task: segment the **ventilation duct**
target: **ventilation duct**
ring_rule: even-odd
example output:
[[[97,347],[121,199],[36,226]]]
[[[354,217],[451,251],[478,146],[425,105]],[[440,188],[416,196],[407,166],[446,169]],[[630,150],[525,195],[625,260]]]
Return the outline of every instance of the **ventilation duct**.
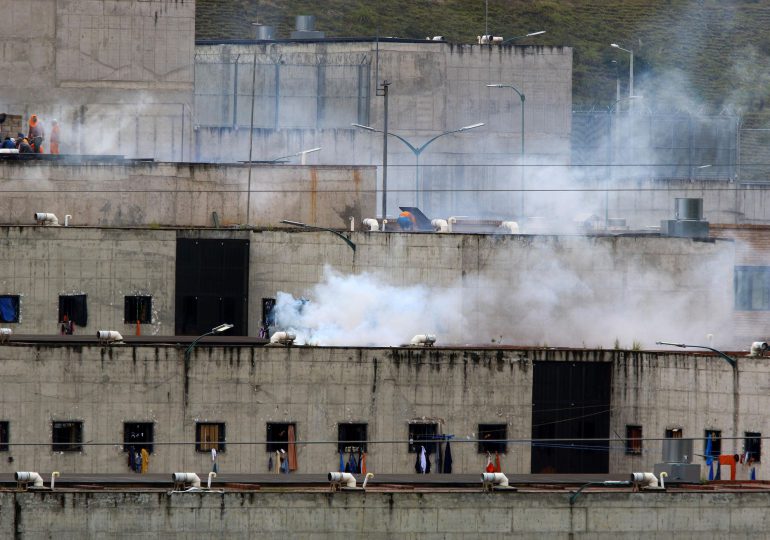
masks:
[[[291,33],[291,39],[298,40],[318,40],[326,38],[324,32],[315,31],[315,16],[311,15],[297,15],[295,21],[295,26],[296,30]]]
[[[662,220],[660,232],[664,236],[692,238],[706,238],[709,234],[709,223],[703,220],[703,200],[700,198],[675,198],[675,214],[673,220]]]

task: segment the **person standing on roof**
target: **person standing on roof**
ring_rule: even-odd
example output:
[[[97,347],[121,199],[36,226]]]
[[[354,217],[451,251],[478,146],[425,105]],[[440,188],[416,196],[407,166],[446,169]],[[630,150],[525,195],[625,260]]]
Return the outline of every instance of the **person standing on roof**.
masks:
[[[42,142],[45,136],[45,132],[43,128],[42,124],[37,115],[33,114],[30,118],[29,123],[28,139],[32,144],[36,153],[44,153]]]
[[[59,151],[60,133],[60,127],[58,122],[55,118],[52,122],[52,127],[50,137],[50,153],[53,155],[57,155],[61,152]]]

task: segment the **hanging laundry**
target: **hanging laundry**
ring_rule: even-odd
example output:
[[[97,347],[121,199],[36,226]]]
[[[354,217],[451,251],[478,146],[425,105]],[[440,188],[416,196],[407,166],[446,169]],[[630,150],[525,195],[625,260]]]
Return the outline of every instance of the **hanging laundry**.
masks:
[[[492,459],[491,453],[487,452],[487,463],[485,469],[486,473],[491,473],[495,472],[495,468]]]
[[[750,479],[752,481],[756,480],[756,468],[754,467],[751,468]]]
[[[281,457],[281,453],[278,449],[275,453],[276,457],[275,458],[275,474],[279,474],[281,471],[282,462]]]
[[[268,462],[268,470],[269,472],[273,471],[273,468],[274,466],[272,454],[270,454]]]
[[[453,463],[451,450],[450,443],[447,439],[443,463],[443,473],[448,474],[452,474],[452,465]]]
[[[14,298],[9,296],[0,297],[0,322],[14,322],[17,318],[17,310],[15,306],[15,302]]]
[[[289,463],[287,455],[285,450],[281,449],[280,451],[281,455],[281,473],[288,474],[289,472]]]
[[[437,442],[435,446],[436,454],[435,462],[436,466],[436,473],[441,473],[442,471],[441,452],[441,443]]]
[[[498,452],[496,450],[495,455],[495,470],[494,472],[498,473],[502,472],[501,469],[500,457]]]
[[[214,448],[211,449],[212,467],[212,472],[217,473],[218,473],[217,454],[217,450]]]
[[[356,472],[360,474],[362,472],[361,470],[362,452],[360,448],[359,448],[358,452],[357,463],[357,470]]]
[[[135,450],[134,446],[130,446],[129,448],[128,455],[128,466],[131,471],[135,471]]]
[[[419,447],[421,448],[419,458],[419,464],[418,473],[423,474],[425,474],[427,469],[426,456],[426,450],[424,446]]]
[[[362,456],[359,464],[360,466],[360,470],[361,474],[365,475],[367,474],[366,461],[367,454],[364,452]]]
[[[346,468],[346,472],[348,472],[352,474],[356,474],[358,470],[358,465],[353,452],[350,452],[349,458],[348,461]]]
[[[706,459],[706,463],[710,468],[713,463],[712,448],[712,437],[711,432],[709,432],[707,438],[706,446],[705,451]]]
[[[297,458],[295,440],[295,426],[291,424],[288,427],[288,445],[287,452],[288,468],[290,471],[294,471],[298,469]]]
[[[421,451],[417,449],[416,454],[416,460],[414,468],[416,473],[418,474],[422,473],[421,464]]]
[[[430,454],[426,452],[425,455],[425,473],[428,474],[431,472],[431,465]]]
[[[135,472],[140,473],[141,473],[142,465],[142,457],[140,453],[136,451],[135,456],[135,462],[134,460],[135,466]]]
[[[709,481],[713,481],[714,480],[714,476],[713,459],[712,462],[708,465],[709,469],[708,479]]]
[[[344,459],[343,452],[341,449],[339,452],[339,472],[345,472],[345,463]]]
[[[149,465],[149,453],[146,448],[142,448],[141,451],[141,473],[144,474],[147,472]]]

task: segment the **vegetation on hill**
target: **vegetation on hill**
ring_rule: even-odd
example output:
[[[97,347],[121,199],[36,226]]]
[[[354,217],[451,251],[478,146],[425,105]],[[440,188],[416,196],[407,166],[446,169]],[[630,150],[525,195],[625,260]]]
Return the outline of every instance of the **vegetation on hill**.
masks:
[[[506,38],[546,29],[546,35],[518,40],[520,44],[572,46],[574,50],[573,102],[576,108],[607,107],[615,101],[615,75],[621,80],[623,94],[627,92],[629,55],[609,46],[612,41],[635,52],[636,93],[645,92],[652,109],[695,109],[706,112],[734,111],[760,122],[770,110],[770,5],[767,0],[488,0],[488,32]],[[278,38],[287,38],[293,28],[295,15],[311,14],[317,17],[316,27],[330,37],[387,36],[421,39],[439,34],[454,43],[476,43],[476,36],[485,32],[485,0],[348,0],[197,0],[196,32],[199,39],[232,39],[253,37],[252,21],[276,26]]]

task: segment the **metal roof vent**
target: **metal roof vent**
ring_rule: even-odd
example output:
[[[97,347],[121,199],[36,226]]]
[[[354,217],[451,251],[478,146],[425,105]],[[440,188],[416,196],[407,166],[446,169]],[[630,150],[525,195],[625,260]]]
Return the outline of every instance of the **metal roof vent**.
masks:
[[[265,25],[255,25],[256,31],[256,40],[271,41],[275,40],[275,29],[273,26]]]
[[[675,220],[661,220],[661,235],[674,237],[697,238],[704,238],[709,236],[709,223],[703,220],[703,200],[700,198],[675,198]]]
[[[315,16],[311,15],[298,15],[295,19],[295,26],[296,30],[291,33],[291,39],[305,39],[309,40],[324,39],[326,34],[315,30]]]

